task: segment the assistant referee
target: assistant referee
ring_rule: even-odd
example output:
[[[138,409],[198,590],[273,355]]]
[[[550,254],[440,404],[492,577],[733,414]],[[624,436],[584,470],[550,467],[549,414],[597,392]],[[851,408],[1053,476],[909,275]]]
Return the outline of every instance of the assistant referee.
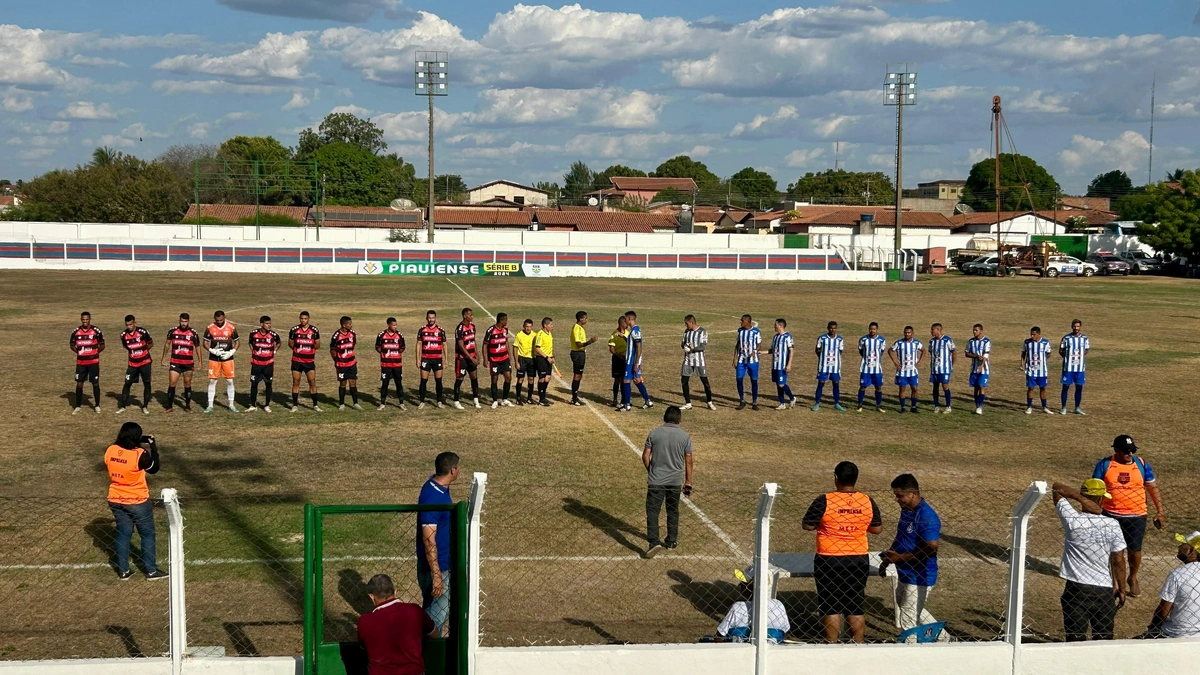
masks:
[[[588,338],[585,328],[588,321],[587,311],[578,311],[575,316],[576,323],[572,328],[570,339],[571,350],[570,355],[573,371],[571,390],[572,397],[570,403],[574,406],[584,405],[578,398],[578,393],[583,375],[586,361],[586,348],[597,341],[595,337]]]

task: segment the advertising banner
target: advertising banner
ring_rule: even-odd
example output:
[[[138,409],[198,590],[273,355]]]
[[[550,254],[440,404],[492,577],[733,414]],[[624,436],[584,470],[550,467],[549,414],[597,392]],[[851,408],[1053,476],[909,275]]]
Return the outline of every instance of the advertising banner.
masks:
[[[359,261],[357,273],[365,275],[434,276],[477,276],[550,277],[550,266],[542,264],[500,263],[460,263],[402,262]]]

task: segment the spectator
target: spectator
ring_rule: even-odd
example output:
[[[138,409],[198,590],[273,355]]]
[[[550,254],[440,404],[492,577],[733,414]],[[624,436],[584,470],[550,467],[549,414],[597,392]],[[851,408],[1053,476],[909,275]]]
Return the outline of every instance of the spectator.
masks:
[[[691,437],[680,428],[681,410],[678,406],[669,406],[664,413],[664,424],[650,432],[646,439],[642,456],[642,462],[647,471],[646,515],[648,548],[645,557],[652,558],[663,549],[675,549],[678,545],[678,530],[680,493],[690,496],[693,471],[693,447]],[[667,529],[665,542],[659,539],[659,514],[665,503]]]
[[[451,514],[449,510],[424,511],[418,514],[418,529],[416,543],[418,583],[422,593],[423,606],[435,624],[436,630],[440,633],[449,616],[449,591],[451,582],[450,565],[450,534]],[[453,504],[449,487],[457,480],[459,473],[459,456],[452,452],[442,452],[435,459],[435,474],[427,480],[419,495],[418,504]]]
[[[807,510],[802,523],[803,529],[817,532],[817,547],[813,570],[819,608],[823,617],[826,640],[832,644],[838,641],[841,630],[841,616],[846,614],[854,642],[863,643],[865,620],[862,609],[869,570],[867,534],[879,534],[882,529],[880,513],[873,499],[855,489],[859,471],[857,465],[845,460],[836,466],[834,472],[835,491],[816,498]]]
[[[1059,576],[1067,581],[1061,598],[1066,642],[1087,640],[1090,626],[1092,640],[1112,640],[1116,611],[1124,605],[1126,597],[1126,570],[1123,552],[1126,547],[1120,527],[1116,521],[1101,515],[1100,502],[1110,498],[1101,479],[1089,478],[1079,491],[1057,482],[1053,487],[1055,505],[1064,531],[1064,545]],[[1084,512],[1077,511],[1068,500],[1077,501]]]
[[[752,602],[753,587],[752,583],[740,582],[738,588],[741,599],[733,604],[717,628],[717,635],[731,642],[749,642],[752,635],[753,601]],[[772,598],[768,602],[768,618],[767,639],[769,644],[781,644],[790,628],[790,624],[784,605],[778,599]]]
[[[168,578],[168,573],[157,568],[155,530],[152,505],[146,475],[158,473],[160,467],[158,450],[153,435],[143,435],[142,427],[135,422],[125,422],[120,429],[115,443],[107,448],[103,459],[110,478],[108,503],[115,519],[116,535],[114,543],[118,578],[123,581],[134,576],[129,564],[130,548],[133,530],[137,530],[140,540],[143,565],[147,580]]]
[[[1140,585],[1137,577],[1141,565],[1143,541],[1146,529],[1148,512],[1146,498],[1148,493],[1156,509],[1155,526],[1160,530],[1165,524],[1165,512],[1153,469],[1145,460],[1137,456],[1137,446],[1129,435],[1119,435],[1113,441],[1113,456],[1098,461],[1092,477],[1103,480],[1107,491],[1113,496],[1102,503],[1103,514],[1117,520],[1121,528],[1127,550],[1129,597],[1139,597]]]
[[[423,637],[436,635],[437,629],[431,619],[420,607],[412,603],[403,603],[396,599],[393,582],[387,574],[376,574],[367,582],[367,591],[374,607],[372,611],[361,616],[358,621],[358,639],[366,651],[368,663],[367,675],[423,675],[425,671],[422,646]]]
[[[938,573],[937,554],[940,541],[941,521],[935,510],[921,496],[918,482],[914,475],[905,473],[898,476],[891,483],[892,492],[901,509],[896,536],[889,550],[881,552],[880,577],[885,576],[888,564],[896,565],[898,580],[895,602],[899,612],[899,628],[901,632],[919,626],[938,622],[925,608],[928,596],[936,582]],[[943,629],[938,637],[938,641],[949,641],[949,635]]]
[[[1149,627],[1151,633],[1161,632],[1162,636],[1171,638],[1200,637],[1200,565],[1196,564],[1200,559],[1200,530],[1185,537],[1179,533],[1174,536],[1180,545],[1176,556],[1183,564],[1169,574],[1159,594],[1160,602]]]

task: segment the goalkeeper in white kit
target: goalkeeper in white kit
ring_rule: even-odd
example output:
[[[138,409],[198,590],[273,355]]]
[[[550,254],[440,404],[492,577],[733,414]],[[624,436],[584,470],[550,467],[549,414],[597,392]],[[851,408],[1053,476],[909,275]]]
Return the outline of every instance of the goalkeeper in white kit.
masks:
[[[234,372],[234,356],[240,344],[240,338],[234,325],[226,320],[225,313],[219,310],[214,313],[214,322],[207,327],[203,336],[203,346],[209,352],[208,383],[208,399],[204,413],[212,413],[218,379],[226,379],[227,402],[230,412],[239,412],[235,404]]]

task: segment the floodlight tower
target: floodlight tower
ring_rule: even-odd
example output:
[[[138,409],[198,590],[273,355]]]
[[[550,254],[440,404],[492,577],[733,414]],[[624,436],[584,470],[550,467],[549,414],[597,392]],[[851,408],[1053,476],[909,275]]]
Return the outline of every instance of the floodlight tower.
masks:
[[[894,245],[895,265],[898,269],[902,263],[901,249],[902,245],[902,207],[903,155],[902,151],[903,129],[903,108],[916,104],[916,82],[917,72],[915,64],[904,63],[902,64],[888,64],[886,73],[884,105],[897,107],[896,138],[896,177],[895,228]]]
[[[428,97],[429,112],[428,149],[428,203],[427,238],[429,243],[433,243],[435,226],[434,167],[434,97],[448,95],[448,53],[443,51],[417,51],[415,57],[415,95]]]

